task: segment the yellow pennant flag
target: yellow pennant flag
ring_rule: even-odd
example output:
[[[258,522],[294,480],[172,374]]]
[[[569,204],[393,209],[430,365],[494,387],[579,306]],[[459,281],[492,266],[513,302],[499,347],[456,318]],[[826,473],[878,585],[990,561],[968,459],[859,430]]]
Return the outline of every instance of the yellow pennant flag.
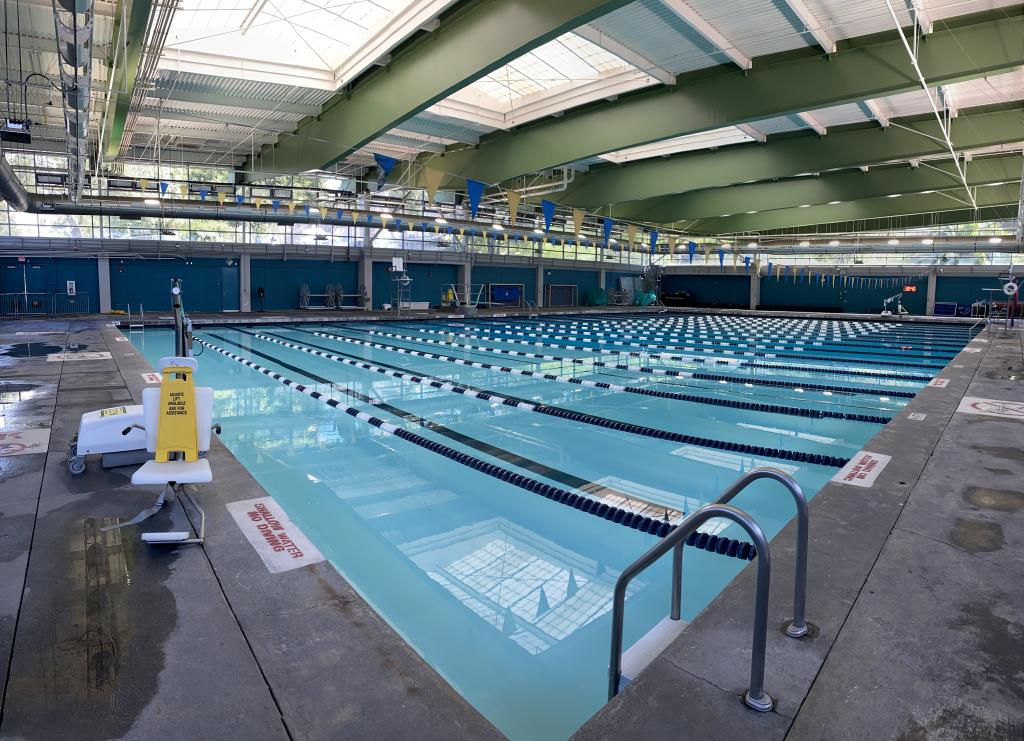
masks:
[[[462,236],[464,236],[465,232],[465,228],[461,228],[460,226],[459,231],[460,238]]]
[[[678,237],[674,236],[670,236],[668,240],[668,249],[669,255],[674,255],[675,253]]]
[[[288,209],[290,214],[294,214],[295,209],[297,204],[293,201],[288,203]]]
[[[224,192],[220,192],[217,194],[218,202],[221,206],[225,203],[226,195]]]
[[[255,208],[258,210],[263,205],[264,201],[264,199],[260,198],[256,198],[255,201]]]
[[[187,184],[181,184],[179,188],[180,192],[182,196],[186,196],[188,193],[189,188]]]
[[[732,251],[732,262],[734,271],[738,269],[738,248],[734,247]]]
[[[573,218],[574,233],[578,239],[579,238],[585,214],[584,209],[573,209],[572,220]]]
[[[777,283],[780,280],[782,272],[782,266],[778,264],[775,265],[775,271]]]
[[[428,203],[433,203],[435,199],[436,195],[444,176],[444,172],[428,167],[424,169],[424,179],[426,187],[427,197]]]
[[[520,192],[512,190],[507,192],[509,215],[510,222],[514,224],[517,216],[517,213],[521,198]]]
[[[627,241],[628,249],[632,250],[633,246],[636,236],[637,228],[635,224],[628,224],[627,229]]]
[[[709,260],[710,254],[710,247],[706,242],[703,246],[703,253],[704,261],[706,264]]]
[[[380,217],[381,219],[382,228],[385,228],[389,218],[389,214],[385,213],[381,213]]]
[[[143,178],[139,180],[139,184],[140,190],[145,191],[149,188],[150,182],[148,179]]]

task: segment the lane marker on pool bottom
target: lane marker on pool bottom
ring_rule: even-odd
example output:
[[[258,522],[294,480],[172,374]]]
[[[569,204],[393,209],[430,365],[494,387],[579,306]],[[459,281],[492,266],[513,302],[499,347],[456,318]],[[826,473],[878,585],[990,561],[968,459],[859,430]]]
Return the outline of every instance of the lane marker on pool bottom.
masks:
[[[241,531],[257,553],[270,573],[281,573],[324,561],[324,557],[271,496],[227,503],[226,507]]]
[[[542,482],[480,459],[423,437],[347,405],[339,399],[326,395],[290,380],[282,375],[197,337],[195,342],[279,382],[293,390],[302,393],[335,409],[380,429],[383,433],[392,435],[492,477],[594,516],[661,537],[667,535],[674,527],[671,523],[636,514]],[[745,560],[753,560],[756,554],[752,544],[741,541],[695,532],[686,540],[687,544],[697,548]]]

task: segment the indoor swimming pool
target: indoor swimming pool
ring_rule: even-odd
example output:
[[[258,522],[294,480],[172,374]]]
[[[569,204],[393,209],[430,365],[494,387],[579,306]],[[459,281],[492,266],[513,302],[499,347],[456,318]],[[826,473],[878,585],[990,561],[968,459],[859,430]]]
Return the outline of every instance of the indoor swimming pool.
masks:
[[[222,425],[221,439],[336,568],[426,661],[510,739],[564,739],[606,701],[612,591],[619,573],[683,517],[713,500],[745,470],[770,465],[792,474],[810,498],[971,339],[966,326],[662,313],[523,318],[212,326],[196,329],[197,383],[215,388],[215,420]],[[726,553],[687,547],[684,563],[683,619],[696,616],[747,563],[735,546]],[[670,562],[667,558],[633,582],[627,598],[625,647],[631,645],[669,614]],[[773,537],[796,512],[792,501],[777,484],[760,480],[735,499]],[[173,352],[172,330],[149,329],[127,335],[152,365]],[[746,541],[739,527],[712,520],[702,529],[710,536]]]

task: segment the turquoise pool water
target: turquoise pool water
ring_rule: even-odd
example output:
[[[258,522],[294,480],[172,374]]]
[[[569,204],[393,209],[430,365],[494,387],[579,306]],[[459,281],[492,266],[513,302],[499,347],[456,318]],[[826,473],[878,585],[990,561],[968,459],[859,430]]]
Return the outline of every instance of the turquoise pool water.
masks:
[[[215,388],[215,419],[223,425],[222,440],[334,565],[411,645],[499,729],[513,739],[564,739],[605,702],[612,590],[619,571],[652,545],[657,536],[569,507],[410,442],[324,404],[214,350],[235,354],[419,436],[537,481],[655,517],[679,518],[713,499],[745,470],[768,464],[792,473],[811,497],[838,469],[814,460],[849,458],[881,428],[881,420],[893,416],[970,339],[964,327],[664,314],[431,322],[374,322],[199,329],[199,383]],[[746,563],[734,558],[688,548],[684,576],[684,619],[693,618]],[[667,560],[637,579],[627,600],[625,646],[630,645],[668,614],[670,565]],[[791,499],[768,482],[757,482],[735,500],[772,536],[794,515]],[[173,350],[170,330],[148,330],[131,338],[152,364]],[[736,526],[712,520],[708,532],[744,540]],[[648,433],[612,428],[608,420],[640,426]],[[719,442],[748,446],[731,451]]]

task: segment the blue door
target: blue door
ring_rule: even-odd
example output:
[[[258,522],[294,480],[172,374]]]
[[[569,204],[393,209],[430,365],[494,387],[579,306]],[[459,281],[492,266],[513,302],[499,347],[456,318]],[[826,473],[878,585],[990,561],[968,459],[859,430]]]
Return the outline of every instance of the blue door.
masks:
[[[221,268],[221,275],[222,301],[222,311],[239,311],[239,268],[237,262],[234,266]]]

